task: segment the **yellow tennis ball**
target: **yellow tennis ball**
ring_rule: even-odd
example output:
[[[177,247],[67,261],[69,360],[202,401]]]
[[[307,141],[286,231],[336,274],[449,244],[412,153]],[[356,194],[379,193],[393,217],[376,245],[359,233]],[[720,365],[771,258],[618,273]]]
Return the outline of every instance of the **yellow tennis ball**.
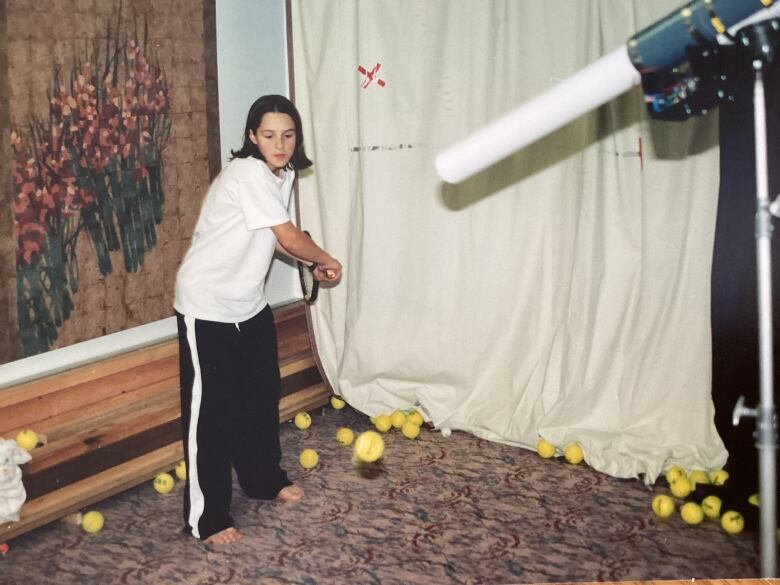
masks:
[[[336,436],[336,440],[342,445],[346,446],[352,444],[354,438],[354,434],[352,430],[346,427],[342,427],[337,430]]]
[[[755,494],[751,494],[748,498],[748,502],[752,505],[756,507],[760,507],[760,494],[758,493],[753,493]]]
[[[158,493],[163,494],[167,494],[173,489],[174,485],[174,479],[170,474],[166,473],[160,473],[154,478],[153,483],[154,488]]]
[[[418,437],[420,433],[420,427],[411,421],[407,420],[401,428],[401,431],[404,436],[409,439],[414,439]]]
[[[303,450],[300,454],[299,458],[299,462],[301,466],[308,470],[314,468],[318,463],[318,456],[317,452],[313,449],[308,448]]]
[[[675,465],[665,470],[665,478],[670,486],[675,479],[681,476],[685,476],[685,471],[680,467]]]
[[[299,429],[304,430],[309,428],[311,424],[311,416],[306,412],[300,412],[295,415],[294,422],[295,426]]]
[[[16,441],[18,445],[24,449],[29,452],[33,450],[37,446],[38,442],[38,437],[35,431],[30,429],[26,429],[19,432],[16,437]]]
[[[387,432],[392,426],[392,421],[390,415],[383,414],[376,417],[374,424],[377,430],[383,432]]]
[[[391,423],[394,428],[398,429],[402,428],[406,421],[406,414],[399,410],[395,410],[391,415]]]
[[[539,456],[546,459],[554,457],[556,451],[556,447],[551,443],[543,438],[539,438],[538,442],[537,440],[536,450]]]
[[[730,534],[738,534],[743,531],[745,524],[744,517],[738,512],[731,510],[724,512],[721,518],[721,526],[723,530]]]
[[[709,472],[710,482],[714,485],[719,486],[724,485],[730,476],[729,472],[723,469],[717,469]]]
[[[701,505],[704,515],[711,519],[717,519],[720,515],[722,504],[722,499],[714,495],[709,495],[702,500]]]
[[[579,444],[575,443],[570,443],[565,447],[564,452],[564,456],[567,462],[571,464],[578,464],[582,462],[584,458],[583,450]]]
[[[690,481],[683,475],[676,477],[671,483],[670,486],[670,490],[674,496],[681,499],[687,497],[692,492]]]
[[[680,509],[680,513],[683,520],[690,525],[698,525],[704,519],[704,513],[700,505],[695,502],[685,502]]]
[[[336,410],[340,410],[344,408],[346,404],[346,402],[340,398],[334,395],[335,396],[331,396],[330,401],[331,406]]]
[[[663,494],[658,494],[652,501],[652,511],[660,518],[668,518],[675,512],[675,502],[670,496]]]
[[[710,479],[709,475],[706,471],[699,469],[690,472],[688,476],[689,481],[691,485],[691,489],[695,490],[697,485],[699,484],[703,485],[710,484]]]
[[[99,511],[90,511],[83,514],[81,520],[81,526],[84,531],[88,533],[98,533],[104,526],[104,517]]]
[[[423,417],[418,411],[414,410],[407,414],[407,420],[412,422],[420,428],[425,422]]]
[[[374,431],[365,431],[358,436],[355,441],[353,455],[356,460],[367,463],[371,463],[381,458],[384,452],[385,446],[381,435]]]
[[[175,469],[175,473],[178,479],[182,480],[186,480],[186,461],[182,460],[176,464]]]

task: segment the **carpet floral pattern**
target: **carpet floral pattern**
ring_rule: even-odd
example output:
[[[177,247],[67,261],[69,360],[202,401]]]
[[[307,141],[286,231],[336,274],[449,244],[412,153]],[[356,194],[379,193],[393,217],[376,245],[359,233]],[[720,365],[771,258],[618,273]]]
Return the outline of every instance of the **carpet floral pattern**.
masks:
[[[758,538],[752,531],[732,537],[709,519],[697,527],[687,527],[677,515],[663,521],[654,517],[649,504],[656,493],[667,492],[662,486],[649,489],[639,481],[610,478],[584,465],[571,466],[562,459],[545,460],[530,451],[482,440],[458,431],[447,437],[425,428],[417,440],[408,440],[395,430],[385,435],[386,450],[380,467],[366,471],[353,466],[350,448],[337,444],[335,431],[344,425],[356,432],[372,428],[367,417],[347,407],[339,412],[328,407],[313,414],[312,427],[301,432],[289,422],[282,424],[283,461],[292,478],[306,489],[305,501],[296,505],[247,499],[234,483],[233,515],[244,538],[235,545],[220,547],[201,544],[181,532],[181,491],[185,483],[178,481],[170,495],[156,494],[150,481],[91,507],[104,514],[107,524],[98,534],[88,534],[72,524],[57,521],[13,540],[8,554],[0,557],[0,581],[3,585],[294,584],[484,584],[724,578],[757,578],[760,574]],[[309,447],[319,451],[319,465],[308,472],[298,465],[298,453]]]

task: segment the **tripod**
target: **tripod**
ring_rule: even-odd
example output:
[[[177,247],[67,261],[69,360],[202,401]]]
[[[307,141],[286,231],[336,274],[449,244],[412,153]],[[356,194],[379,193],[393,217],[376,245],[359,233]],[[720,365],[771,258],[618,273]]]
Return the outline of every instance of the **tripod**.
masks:
[[[753,24],[738,32],[739,42],[753,51],[754,91],[753,95],[756,169],[756,206],[755,230],[757,258],[759,330],[760,403],[758,408],[748,408],[744,406],[744,397],[740,397],[733,411],[733,425],[737,425],[743,415],[757,418],[755,437],[759,458],[760,517],[760,540],[763,578],[776,577],[776,496],[776,461],[777,441],[775,407],[773,397],[774,390],[771,241],[773,227],[772,216],[780,217],[780,201],[769,203],[766,121],[766,107],[763,77],[764,69],[774,61],[774,46],[780,33],[780,23],[776,20],[768,20]]]

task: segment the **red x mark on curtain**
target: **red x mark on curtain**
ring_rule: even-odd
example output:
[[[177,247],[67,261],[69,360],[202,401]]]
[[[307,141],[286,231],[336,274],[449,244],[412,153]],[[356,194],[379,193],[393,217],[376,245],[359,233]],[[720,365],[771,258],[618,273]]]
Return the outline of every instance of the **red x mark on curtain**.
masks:
[[[361,85],[362,88],[367,88],[374,80],[378,86],[383,87],[386,85],[385,81],[377,76],[377,74],[381,66],[381,63],[377,63],[375,67],[369,71],[363,67],[359,65],[357,69],[359,73],[365,77]]]

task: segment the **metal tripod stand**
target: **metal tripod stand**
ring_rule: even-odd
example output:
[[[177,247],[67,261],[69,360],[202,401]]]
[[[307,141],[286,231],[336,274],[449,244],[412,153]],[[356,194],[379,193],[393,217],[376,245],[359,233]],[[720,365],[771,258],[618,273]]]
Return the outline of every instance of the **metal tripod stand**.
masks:
[[[774,45],[780,31],[780,23],[775,19],[754,24],[739,32],[739,38],[743,45],[753,50],[754,92],[754,114],[757,202],[755,229],[757,256],[759,332],[760,402],[758,408],[745,408],[743,396],[738,400],[733,413],[733,422],[736,427],[743,415],[757,418],[755,437],[759,460],[760,516],[760,536],[762,567],[762,578],[772,578],[777,576],[776,500],[777,496],[776,465],[777,440],[774,398],[772,288],[771,244],[772,230],[772,215],[780,217],[780,201],[769,202],[766,120],[766,107],[763,76],[764,70],[774,60]]]

